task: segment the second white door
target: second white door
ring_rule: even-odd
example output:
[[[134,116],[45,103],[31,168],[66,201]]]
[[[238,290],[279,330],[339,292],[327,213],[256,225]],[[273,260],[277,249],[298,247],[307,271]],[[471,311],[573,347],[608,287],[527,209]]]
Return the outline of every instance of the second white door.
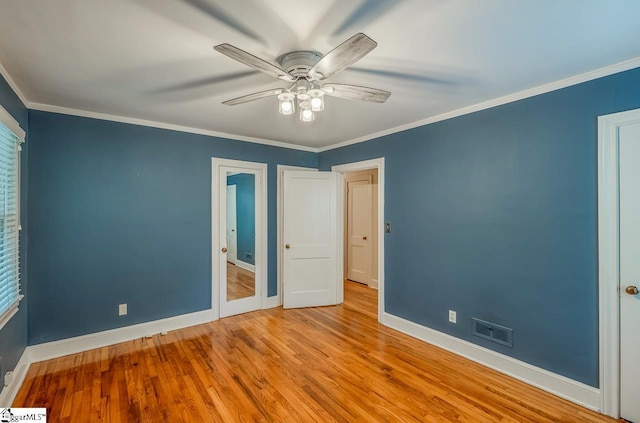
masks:
[[[299,171],[285,171],[283,179],[284,200],[283,205],[283,241],[284,245],[283,264],[283,307],[288,308],[320,306],[337,304],[339,300],[338,290],[341,286],[342,270],[342,261],[339,253],[338,218],[338,174],[331,172]]]

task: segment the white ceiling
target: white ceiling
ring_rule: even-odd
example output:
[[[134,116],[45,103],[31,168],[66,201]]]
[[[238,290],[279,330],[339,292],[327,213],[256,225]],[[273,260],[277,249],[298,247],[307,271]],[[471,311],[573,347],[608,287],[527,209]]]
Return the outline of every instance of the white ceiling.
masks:
[[[191,128],[196,132],[217,132],[233,138],[275,141],[316,149],[360,139],[514,93],[640,57],[640,1],[636,0],[482,0],[182,0],[1,0],[0,5],[0,62],[31,108],[50,110],[60,108],[139,119]],[[332,77],[330,81],[375,87],[393,92],[386,104],[373,104],[328,97],[325,109],[312,124],[299,122],[295,116],[279,116],[275,97],[231,107],[220,104],[223,100],[271,88],[288,87],[288,83],[256,72],[212,50],[214,45],[227,42],[272,62],[283,53],[294,50],[315,50],[325,53],[359,31],[378,41],[378,48],[350,68]]]

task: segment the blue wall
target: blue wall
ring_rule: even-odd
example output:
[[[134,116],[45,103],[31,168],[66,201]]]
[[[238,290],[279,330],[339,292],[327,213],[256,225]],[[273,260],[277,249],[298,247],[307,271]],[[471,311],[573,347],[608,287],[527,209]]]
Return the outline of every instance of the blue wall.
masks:
[[[596,142],[597,116],[640,107],[640,70],[636,69],[524,100],[346,147],[317,154],[178,132],[35,111],[28,112],[4,82],[0,79],[0,101],[28,130],[23,180],[23,197],[28,179],[28,218],[23,220],[23,236],[28,233],[28,245],[23,245],[23,290],[28,293],[28,341],[34,344],[205,309],[210,306],[211,156],[268,163],[269,295],[276,295],[276,164],[322,167],[379,157],[386,157],[386,221],[392,223],[392,233],[384,235],[386,311],[594,386],[598,386]],[[5,369],[17,361],[26,343],[26,300],[19,313],[0,333],[0,351]],[[471,316],[514,328],[514,346],[511,350],[470,335]],[[129,316],[117,317],[117,303],[129,303]],[[458,311],[458,325],[447,323],[447,309]]]
[[[28,216],[30,227],[28,268],[30,276],[28,325],[30,345],[202,310],[210,308],[211,288],[211,156],[268,163],[268,273],[269,295],[276,295],[276,164],[285,164],[316,167],[318,157],[314,153],[159,129],[29,110],[30,136],[29,176],[30,183]],[[116,311],[119,303],[128,303],[128,316],[119,317]]]
[[[0,357],[2,357],[0,375],[14,369],[27,344],[27,305],[28,275],[26,263],[27,253],[27,244],[26,239],[28,232],[28,223],[26,218],[27,210],[27,167],[29,144],[28,140],[23,146],[21,168],[22,172],[21,203],[22,230],[20,236],[21,286],[21,290],[25,297],[20,304],[18,313],[0,330]],[[0,76],[0,103],[19,123],[22,129],[28,132],[28,116],[27,109],[2,76]],[[0,384],[0,392],[2,389],[2,384]]]
[[[227,177],[227,185],[236,185],[236,207],[237,239],[237,259],[250,264],[255,265],[255,176],[252,174],[238,174]]]
[[[320,169],[328,169],[332,165],[385,156],[385,221],[392,223],[392,232],[385,235],[385,303],[387,312],[500,352],[593,386],[598,386],[597,221],[597,116],[640,107],[640,68],[491,109],[383,137],[375,140],[321,153],[319,159]],[[514,328],[514,345],[512,349],[471,336],[471,317],[476,317]],[[448,309],[458,311],[458,325],[448,323]]]

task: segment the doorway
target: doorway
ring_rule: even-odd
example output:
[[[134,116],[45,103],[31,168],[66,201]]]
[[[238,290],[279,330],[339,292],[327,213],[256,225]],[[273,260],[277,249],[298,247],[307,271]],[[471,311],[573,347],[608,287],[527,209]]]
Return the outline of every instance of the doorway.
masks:
[[[341,226],[345,235],[343,236],[345,268],[348,261],[347,241],[348,219],[347,212],[348,192],[346,192],[346,183],[348,175],[356,175],[356,179],[362,177],[361,175],[369,174],[377,176],[377,183],[373,185],[373,176],[368,188],[360,188],[360,193],[366,198],[365,189],[370,189],[373,200],[372,221],[374,243],[370,246],[371,254],[371,259],[374,269],[370,271],[369,280],[372,288],[377,283],[378,293],[378,321],[382,322],[384,311],[384,241],[383,236],[385,232],[384,213],[384,180],[385,162],[383,158],[369,160],[333,166],[331,170],[340,174],[344,182],[341,186],[340,199],[344,213],[341,217]],[[344,286],[341,286],[339,292],[341,303],[344,295]],[[368,241],[370,235],[360,234],[360,238],[366,236]]]
[[[264,182],[266,174],[266,164],[220,159],[213,158],[212,163],[212,307],[215,317],[225,317],[264,308],[266,297],[267,226],[266,219],[266,186]]]
[[[377,186],[378,182],[378,172],[377,168],[363,170],[344,173],[344,218],[344,279],[365,284],[372,288],[378,288],[377,250],[378,238],[377,218],[378,210],[377,204],[378,198]]]
[[[333,166],[331,170],[339,174],[340,180],[337,197],[339,211],[344,209],[345,194],[342,180],[345,173],[363,170],[376,169],[378,174],[377,195],[377,219],[375,223],[378,234],[384,233],[384,157],[365,161]],[[283,268],[281,256],[281,252],[286,248],[283,236],[283,196],[283,185],[280,180],[283,171],[296,170],[285,166],[279,167],[278,174],[279,179],[277,188],[278,194],[278,274],[279,284],[278,288],[279,304],[282,305],[282,295],[284,288],[282,281]],[[380,235],[380,240],[377,244],[376,252],[377,258],[378,291],[377,296],[378,300],[377,317],[378,321],[382,322],[384,311],[384,243]],[[337,304],[344,302],[344,278],[339,277],[337,289]],[[339,235],[343,237],[345,223],[343,214],[341,211],[338,215],[338,221]],[[344,252],[344,240],[339,240],[338,245],[339,260],[343,262]],[[340,273],[343,274],[343,265],[340,266]]]
[[[598,231],[599,281],[600,385],[602,412],[616,418],[621,417],[630,421],[640,421],[640,405],[637,401],[637,394],[640,389],[640,368],[636,364],[640,351],[640,333],[635,328],[640,318],[640,296],[638,292],[640,277],[640,265],[637,260],[640,250],[640,201],[637,195],[637,187],[640,181],[640,109],[599,117],[598,156]]]

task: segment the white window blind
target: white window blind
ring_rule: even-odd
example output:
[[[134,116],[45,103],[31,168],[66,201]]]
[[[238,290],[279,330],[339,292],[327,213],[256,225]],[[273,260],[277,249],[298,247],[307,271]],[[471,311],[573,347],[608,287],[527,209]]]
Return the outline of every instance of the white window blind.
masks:
[[[19,157],[21,140],[0,121],[0,329],[17,311],[18,304],[21,298],[19,279],[19,231],[20,221],[19,216],[20,212],[19,207]]]

